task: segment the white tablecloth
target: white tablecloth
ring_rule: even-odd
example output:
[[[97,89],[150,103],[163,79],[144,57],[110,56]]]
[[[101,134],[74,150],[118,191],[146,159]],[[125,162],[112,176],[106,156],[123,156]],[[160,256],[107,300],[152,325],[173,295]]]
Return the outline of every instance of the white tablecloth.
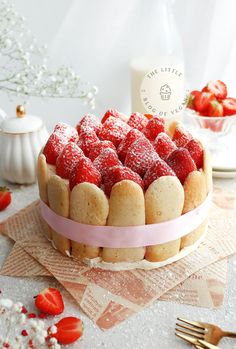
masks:
[[[235,320],[236,308],[236,256],[230,259],[228,265],[227,284],[225,294],[224,306],[219,309],[215,310],[200,308],[171,302],[157,301],[149,307],[112,329],[105,332],[101,331],[98,327],[81,312],[69,294],[52,278],[46,277],[28,278],[0,276],[0,288],[3,296],[8,297],[14,300],[22,301],[28,308],[33,310],[33,297],[44,288],[50,286],[59,288],[61,291],[65,300],[65,315],[69,316],[72,315],[81,317],[84,322],[85,328],[84,335],[81,341],[69,348],[88,349],[95,349],[99,348],[108,349],[139,349],[143,348],[154,349],[186,348],[190,347],[174,336],[174,329],[177,316],[209,322],[216,323],[224,328],[236,331],[236,324]],[[36,185],[32,186],[11,186],[13,194],[13,201],[11,206],[0,214],[0,222],[37,198],[38,194]],[[0,265],[2,265],[12,246],[12,242],[7,238],[0,236]],[[215,185],[223,187],[223,188],[236,191],[236,179],[220,180],[215,180]],[[236,341],[226,339],[222,343],[222,348],[236,348]],[[0,179],[0,185],[4,184]]]

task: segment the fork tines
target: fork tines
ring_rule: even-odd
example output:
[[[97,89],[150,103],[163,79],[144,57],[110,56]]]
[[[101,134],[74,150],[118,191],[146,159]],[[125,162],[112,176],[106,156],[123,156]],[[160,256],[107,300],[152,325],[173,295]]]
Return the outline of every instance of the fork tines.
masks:
[[[182,339],[192,344],[196,345],[199,338],[200,339],[204,339],[204,336],[206,332],[205,328],[199,323],[194,321],[190,321],[182,318],[177,318],[177,320],[185,324],[176,323],[176,330],[175,334]],[[186,324],[188,325],[183,325]]]

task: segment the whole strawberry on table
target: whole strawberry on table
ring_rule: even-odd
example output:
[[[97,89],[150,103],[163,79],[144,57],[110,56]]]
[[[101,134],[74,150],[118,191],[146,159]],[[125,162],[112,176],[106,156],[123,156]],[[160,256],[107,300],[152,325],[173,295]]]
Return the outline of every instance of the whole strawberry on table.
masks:
[[[0,187],[0,211],[4,210],[5,209],[10,205],[11,201],[11,194],[10,190],[6,187]]]
[[[200,91],[194,89],[190,94],[188,100],[187,108],[191,109],[196,112],[199,117],[204,117],[201,121],[201,127],[210,129],[213,131],[218,132],[222,130],[224,120],[220,118],[236,115],[236,99],[231,97],[226,96],[228,93],[226,84],[220,80],[216,80],[208,82],[206,86]],[[206,119],[209,117],[209,120]]]

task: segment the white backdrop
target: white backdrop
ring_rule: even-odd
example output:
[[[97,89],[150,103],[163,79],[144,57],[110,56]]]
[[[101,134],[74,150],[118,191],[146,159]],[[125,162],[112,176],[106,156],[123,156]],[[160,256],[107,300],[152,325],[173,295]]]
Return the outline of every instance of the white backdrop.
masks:
[[[100,91],[97,100],[97,106],[94,112],[100,117],[107,108],[114,107],[124,112],[128,112],[130,107],[129,62],[130,53],[133,45],[138,45],[140,24],[137,15],[137,10],[141,2],[145,1],[147,8],[150,4],[149,0],[49,0],[13,0],[18,12],[25,16],[30,28],[40,43],[48,44],[51,65],[55,66],[62,63],[70,65],[79,73],[83,79],[97,85]],[[199,88],[208,80],[218,78],[224,80],[229,86],[230,95],[236,96],[236,25],[235,17],[236,9],[236,0],[175,0],[174,10],[183,43],[185,59],[186,75],[190,87]],[[89,109],[76,100],[50,100],[42,102],[38,99],[30,99],[27,109],[29,113],[41,116],[50,129],[59,120],[64,120],[74,124]],[[12,116],[16,104],[23,101],[19,99],[9,100],[6,95],[0,94],[0,107]],[[155,29],[149,38],[156,46]],[[147,16],[143,21],[149,21]]]

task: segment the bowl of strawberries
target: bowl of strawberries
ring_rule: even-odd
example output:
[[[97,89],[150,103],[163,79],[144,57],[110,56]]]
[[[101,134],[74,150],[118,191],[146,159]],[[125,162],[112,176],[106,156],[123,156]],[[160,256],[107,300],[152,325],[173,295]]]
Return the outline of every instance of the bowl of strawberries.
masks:
[[[207,83],[205,87],[201,91],[197,90],[193,90],[189,95],[188,100],[186,111],[186,114],[189,120],[195,128],[201,129],[202,131],[210,136],[215,135],[225,135],[229,133],[236,119],[236,98],[228,97],[227,87],[225,83],[219,80],[215,80]]]

